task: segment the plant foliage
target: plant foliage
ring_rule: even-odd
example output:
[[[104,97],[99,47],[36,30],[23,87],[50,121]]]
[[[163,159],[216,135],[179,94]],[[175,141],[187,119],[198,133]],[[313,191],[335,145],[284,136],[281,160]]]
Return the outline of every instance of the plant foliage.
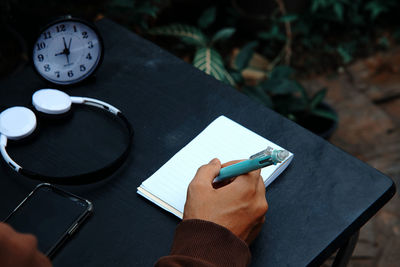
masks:
[[[337,115],[323,108],[321,104],[326,95],[327,90],[323,88],[314,94],[310,95],[303,86],[294,79],[294,69],[282,64],[285,51],[284,46],[291,42],[293,58],[301,57],[303,53],[308,56],[300,63],[305,68],[313,69],[314,65],[310,67],[306,64],[318,64],[323,60],[327,61],[334,66],[351,63],[360,53],[360,48],[373,45],[382,49],[389,47],[393,40],[400,40],[400,30],[394,31],[392,39],[376,31],[375,27],[386,15],[400,9],[400,5],[394,0],[310,0],[308,8],[298,13],[292,13],[282,12],[277,5],[276,10],[272,10],[261,29],[255,31],[252,39],[242,40],[239,52],[233,60],[224,56],[229,53],[221,53],[222,49],[237,31],[242,28],[240,24],[243,20],[242,13],[228,4],[215,3],[204,10],[193,23],[173,23],[162,26],[154,27],[147,31],[151,35],[174,37],[180,40],[180,45],[193,49],[193,58],[192,62],[195,67],[223,82],[230,84],[249,96],[295,121],[298,119],[299,114],[307,114],[337,120]],[[256,50],[270,61],[267,71],[263,70],[268,79],[252,86],[245,84],[243,74]],[[137,8],[146,1],[148,8],[139,9],[141,17],[146,16],[155,17],[158,13],[156,1],[122,0],[110,0],[127,9]],[[288,34],[288,25],[292,27]]]
[[[219,52],[215,48],[215,44],[227,40],[235,33],[236,29],[231,27],[223,28],[219,30],[208,38],[204,33],[203,30],[211,25],[215,21],[216,7],[210,7],[204,11],[198,20],[198,27],[190,25],[180,24],[174,24],[153,28],[148,31],[149,34],[155,35],[175,37],[180,38],[183,43],[197,47],[196,49],[193,61],[193,65],[199,69],[219,80],[234,86],[236,85],[235,81],[233,78],[225,68],[223,59]]]
[[[213,6],[204,11],[203,13],[199,18],[197,23],[198,25],[201,29],[205,29],[208,27],[215,21],[216,17],[216,8],[217,7]]]
[[[172,24],[170,25],[164,26],[150,29],[148,32],[149,34],[166,36],[177,37],[181,39],[185,43],[189,45],[194,45],[199,47],[203,47],[207,46],[208,42],[208,38],[204,35],[202,31],[196,27],[190,25],[180,24]]]
[[[155,19],[160,11],[160,7],[161,0],[111,0],[108,5],[106,10],[108,15],[112,17],[117,17],[126,21],[130,24],[138,27],[145,30],[149,28],[149,18]]]
[[[287,66],[282,65],[276,67],[271,71],[267,80],[254,87],[244,87],[244,93],[270,107],[289,118],[297,122],[297,116],[303,116],[312,115],[335,121],[337,120],[337,115],[333,112],[324,108],[322,102],[326,94],[326,89],[324,88],[316,92],[313,96],[309,96],[305,88],[293,78],[294,70]]]
[[[254,49],[258,46],[258,42],[257,41],[253,41],[248,43],[240,50],[240,51],[238,55],[236,56],[235,61],[235,66],[236,70],[241,71],[246,67],[248,66],[250,60],[254,53]]]
[[[221,81],[234,85],[235,82],[226,70],[224,66],[223,60],[220,54],[215,50],[209,47],[204,47],[197,50],[194,57],[193,65],[199,69]]]

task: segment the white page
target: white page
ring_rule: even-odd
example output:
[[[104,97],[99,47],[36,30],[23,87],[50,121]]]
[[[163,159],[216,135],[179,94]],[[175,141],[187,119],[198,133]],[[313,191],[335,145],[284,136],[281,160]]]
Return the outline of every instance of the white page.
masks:
[[[276,149],[284,149],[224,116],[220,116],[215,120],[187,145],[177,153],[166,163],[150,177],[142,183],[140,187],[144,189],[149,193],[162,200],[182,213],[185,205],[187,188],[199,167],[207,163],[215,157],[219,158],[222,163],[239,159],[247,159],[252,155],[265,149],[270,146]],[[267,167],[262,169],[261,174],[266,185],[270,184],[283,170],[290,162],[293,157],[292,152],[284,162],[274,166]],[[156,203],[156,201],[138,191],[138,193]]]

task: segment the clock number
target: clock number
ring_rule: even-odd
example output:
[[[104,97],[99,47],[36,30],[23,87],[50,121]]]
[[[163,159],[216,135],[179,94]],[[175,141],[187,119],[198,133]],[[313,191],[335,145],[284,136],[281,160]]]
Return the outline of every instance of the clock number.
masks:
[[[70,72],[69,70],[67,74],[68,76],[69,77],[73,77],[73,75],[74,75],[72,70],[70,70]]]
[[[91,54],[89,52],[88,55],[87,54],[86,59],[91,60],[92,58]]]
[[[59,71],[55,71],[55,74],[58,79],[60,76],[60,72]]]
[[[51,33],[49,30],[48,32],[44,32],[43,35],[44,35],[44,39],[49,39],[53,37],[51,37]]]
[[[74,32],[78,32],[77,31],[76,25],[73,26]]]
[[[44,56],[41,54],[39,54],[38,57],[39,62],[42,62],[44,60]]]
[[[83,64],[81,65],[80,66],[80,71],[82,71],[82,72],[86,70],[86,68]]]
[[[45,48],[46,46],[47,45],[43,42],[38,43],[36,44],[37,46],[37,50],[40,50]]]
[[[49,64],[45,64],[47,65],[44,65],[44,69],[47,73],[48,72],[50,71],[50,67]]]
[[[66,30],[65,25],[63,24],[61,24],[57,26],[56,27],[57,32],[62,32]]]
[[[91,42],[93,41],[89,41],[88,44],[88,48],[90,49],[94,47],[93,43]]]
[[[82,32],[82,35],[84,39],[87,39],[88,37],[88,33],[86,32]]]

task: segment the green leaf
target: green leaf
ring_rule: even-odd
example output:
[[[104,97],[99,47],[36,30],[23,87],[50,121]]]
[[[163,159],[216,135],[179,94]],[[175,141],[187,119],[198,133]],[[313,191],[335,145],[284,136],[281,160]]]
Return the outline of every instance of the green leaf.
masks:
[[[318,107],[318,106],[322,101],[324,98],[326,94],[326,88],[323,88],[314,95],[310,102],[310,109],[312,110]]]
[[[308,104],[309,102],[309,98],[305,88],[298,82],[296,81],[294,81],[299,92],[300,92],[302,101],[303,101]]]
[[[338,119],[338,118],[337,114],[331,111],[325,109],[317,108],[312,110],[311,109],[311,113],[320,117],[321,117],[333,120],[333,121],[337,121]]]
[[[288,66],[284,65],[278,65],[280,66],[276,66],[271,72],[269,76],[270,79],[277,79],[290,78],[294,73],[294,69]]]
[[[341,45],[340,44],[337,48],[337,51],[340,55],[342,57],[343,63],[347,64],[348,63],[353,59],[351,54],[350,53],[350,52]]]
[[[293,121],[297,121],[297,120],[294,114],[289,114],[288,113],[287,118]]]
[[[277,95],[281,95],[290,94],[298,91],[296,84],[293,80],[287,79],[270,79],[261,83],[260,86],[272,94]]]
[[[240,51],[236,57],[235,60],[235,66],[238,71],[241,71],[248,66],[248,64],[253,55],[254,51],[254,49],[258,46],[258,42],[257,41],[254,41],[247,43]]]
[[[224,71],[225,79],[224,78],[225,83],[227,83],[233,87],[236,87],[237,86],[235,78],[225,69]]]
[[[200,28],[203,29],[207,28],[210,25],[215,21],[216,15],[216,7],[214,6],[211,7],[205,10],[199,18],[197,23]]]
[[[306,110],[307,108],[307,102],[303,99],[295,97],[290,97],[286,102],[288,113],[293,113],[302,112]]]
[[[274,68],[269,75],[269,79],[259,85],[272,94],[281,95],[289,94],[300,91],[299,85],[301,87],[297,82],[291,79],[292,74],[294,73],[294,69],[288,66],[281,65]]]
[[[209,47],[205,47],[197,50],[194,57],[193,64],[195,67],[201,70],[219,80],[230,84],[235,83],[233,79],[226,70],[223,64],[222,56],[215,50]]]
[[[320,7],[323,8],[327,6],[327,0],[314,0],[312,1],[312,5],[311,9],[312,13],[315,13]]]
[[[211,42],[212,44],[216,42],[228,39],[234,34],[236,30],[235,28],[230,28],[224,28],[218,31],[212,38]]]
[[[244,87],[242,91],[251,98],[261,103],[270,108],[273,108],[273,103],[271,98],[262,88],[258,87]]]
[[[156,18],[157,17],[158,7],[154,6],[142,6],[137,8],[136,7],[135,12],[138,13],[145,14],[150,16],[154,18]]]
[[[292,22],[298,19],[298,15],[294,14],[289,14],[287,15],[282,16],[277,20],[280,22],[284,22],[282,23],[288,22]]]
[[[236,83],[240,83],[240,84],[244,82],[244,79],[241,73],[235,70],[230,70],[229,73],[231,77],[232,77],[235,82]]]
[[[282,34],[279,29],[279,26],[275,24],[276,25],[272,25],[270,31],[268,32],[262,32],[258,33],[258,37],[261,39],[266,40],[274,40],[285,41],[286,39],[286,35]]]
[[[370,1],[372,2],[368,2],[365,6],[365,9],[371,12],[370,17],[373,20],[375,20],[380,14],[388,11],[387,7],[382,3],[379,1]]]
[[[334,11],[339,21],[342,21],[343,19],[343,14],[344,10],[343,9],[343,5],[339,2],[335,2],[333,5]]]
[[[189,25],[181,24],[171,24],[171,25],[153,28],[148,31],[149,34],[155,35],[159,35],[177,37],[181,38],[181,40],[187,44],[192,45],[203,47],[207,45],[208,40],[206,36],[202,32],[201,30],[195,27]]]
[[[386,49],[390,47],[390,43],[387,37],[385,36],[383,36],[379,38],[378,43],[381,46]]]
[[[287,95],[277,95],[273,96],[274,109],[281,114],[287,117],[289,113],[296,114],[293,112],[301,111],[305,110],[307,107],[306,103],[300,99],[296,97],[291,94]]]

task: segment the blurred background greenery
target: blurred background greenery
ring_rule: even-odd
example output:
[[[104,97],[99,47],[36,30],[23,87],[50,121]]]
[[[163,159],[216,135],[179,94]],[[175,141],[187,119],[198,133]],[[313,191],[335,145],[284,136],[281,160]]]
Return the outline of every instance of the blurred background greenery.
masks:
[[[206,0],[84,0],[80,1],[66,0],[62,1],[48,0],[2,0],[0,4],[1,24],[3,35],[0,50],[0,77],[6,77],[16,71],[25,63],[29,62],[30,47],[40,32],[40,28],[56,17],[68,14],[92,21],[105,16],[127,27],[138,34],[154,42],[208,74],[238,90],[324,137],[328,137],[338,120],[336,112],[323,102],[327,88],[322,88],[310,94],[297,80],[315,74],[334,72],[355,60],[389,48],[400,42],[400,21],[398,17],[400,10],[400,1],[391,0],[233,0],[210,1]]]

